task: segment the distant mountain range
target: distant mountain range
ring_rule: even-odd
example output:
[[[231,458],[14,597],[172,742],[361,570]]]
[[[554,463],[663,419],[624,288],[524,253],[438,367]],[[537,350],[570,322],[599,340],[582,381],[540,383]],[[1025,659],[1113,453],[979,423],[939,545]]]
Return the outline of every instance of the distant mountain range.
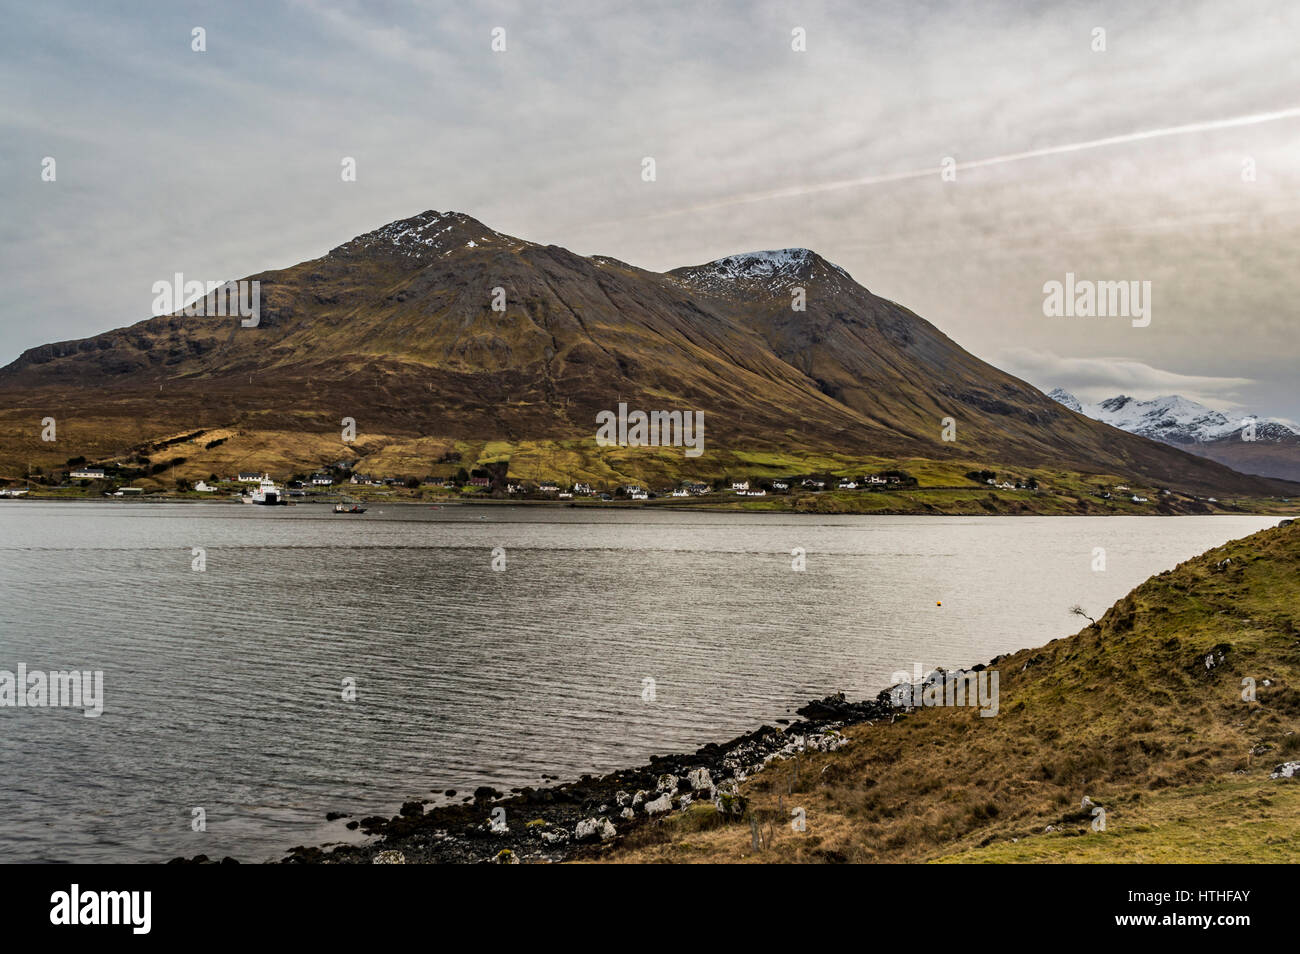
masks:
[[[1122,395],[1084,406],[1073,394],[1057,387],[1048,396],[1070,409],[1128,432],[1176,446],[1195,454],[1216,460],[1244,473],[1295,480],[1300,480],[1300,435],[1280,421],[1249,419],[1254,426],[1249,428],[1245,419],[1235,418],[1179,395],[1162,396],[1145,401]]]
[[[1276,492],[1275,485],[1070,412],[1034,387],[978,359],[910,310],[872,294],[842,269],[806,248],[753,252],[657,274],[602,255],[588,257],[500,233],[462,213],[428,211],[358,236],[315,260],[247,277],[260,283],[260,322],[245,328],[238,319],[167,314],[88,338],[33,347],[0,371],[0,477],[21,474],[29,461],[57,466],[75,455],[96,462],[188,441],[166,473],[194,479],[225,468],[295,470],[342,458],[381,459],[394,473],[429,473],[429,462],[452,453],[503,462],[529,449],[535,474],[595,473],[617,480],[654,464],[696,474],[757,460],[806,460],[830,453],[899,460],[919,458],[1124,475],[1189,491]],[[596,415],[622,403],[636,410],[703,410],[707,420],[706,452],[699,460],[595,447]],[[57,445],[42,441],[37,423],[49,416],[60,422]],[[339,439],[342,419],[356,420],[356,442]],[[947,417],[956,421],[956,441],[940,438]]]

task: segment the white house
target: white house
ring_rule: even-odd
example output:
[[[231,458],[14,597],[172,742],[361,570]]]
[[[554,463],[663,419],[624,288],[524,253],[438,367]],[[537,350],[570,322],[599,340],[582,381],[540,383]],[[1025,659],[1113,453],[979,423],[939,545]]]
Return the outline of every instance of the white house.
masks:
[[[838,489],[857,489],[858,485],[855,481],[846,480],[844,481],[840,481],[837,485]]]
[[[91,468],[81,467],[71,471],[70,477],[80,479],[103,479],[105,476],[105,470],[101,468]]]
[[[333,480],[332,476],[326,473],[318,473],[312,475],[311,484],[319,486],[329,486],[333,484]]]
[[[734,481],[732,485],[732,491],[747,491],[749,488],[749,481]]]
[[[237,476],[237,481],[247,483],[259,483],[262,478],[262,474],[255,472],[239,472]]]
[[[216,488],[208,485],[205,481],[199,480],[194,486],[195,491],[207,493],[210,492],[214,492]]]

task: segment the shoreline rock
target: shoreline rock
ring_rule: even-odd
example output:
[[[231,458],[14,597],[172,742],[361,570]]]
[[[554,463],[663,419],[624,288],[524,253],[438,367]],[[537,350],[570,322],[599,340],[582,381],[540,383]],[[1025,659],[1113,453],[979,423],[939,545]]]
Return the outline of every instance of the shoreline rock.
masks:
[[[873,701],[847,702],[842,693],[810,702],[796,711],[804,718],[779,729],[768,725],[724,743],[708,743],[692,754],[653,755],[647,765],[544,787],[525,787],[507,796],[485,785],[475,790],[473,802],[430,807],[407,801],[393,817],[369,816],[348,825],[376,838],[370,843],[293,847],[279,863],[371,864],[395,863],[517,863],[558,862],[607,852],[630,832],[698,804],[712,803],[716,812],[739,818],[746,808],[738,785],[775,759],[784,760],[806,751],[831,751],[847,743],[839,729],[896,714],[886,691]],[[169,863],[204,863],[199,859],[175,858]]]

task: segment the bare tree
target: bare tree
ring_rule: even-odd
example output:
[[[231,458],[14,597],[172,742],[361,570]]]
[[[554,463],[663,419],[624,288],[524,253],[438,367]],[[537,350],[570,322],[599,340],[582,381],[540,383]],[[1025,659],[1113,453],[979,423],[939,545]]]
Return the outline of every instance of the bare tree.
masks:
[[[1079,616],[1089,620],[1091,624],[1095,625],[1096,621],[1084,611],[1080,604],[1075,604],[1068,609],[1071,614]]]

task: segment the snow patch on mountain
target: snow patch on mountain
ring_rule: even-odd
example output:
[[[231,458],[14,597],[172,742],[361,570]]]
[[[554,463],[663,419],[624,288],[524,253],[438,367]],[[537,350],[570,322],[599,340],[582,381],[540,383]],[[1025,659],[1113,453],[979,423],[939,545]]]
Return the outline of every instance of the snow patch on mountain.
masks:
[[[712,268],[718,276],[736,279],[764,278],[779,274],[798,274],[811,266],[815,258],[814,253],[804,248],[787,248],[776,250],[757,251],[730,256],[708,263],[704,268]]]
[[[1162,396],[1144,401],[1122,395],[1101,402],[1089,411],[1089,415],[1126,431],[1170,443],[1187,443],[1211,441],[1227,435],[1240,426],[1224,414],[1178,395]]]
[[[489,229],[468,215],[454,212],[443,213],[430,210],[413,217],[389,223],[376,230],[363,234],[331,251],[331,255],[347,255],[380,249],[406,257],[423,258],[438,251],[445,256],[457,250],[501,243],[513,248],[524,243]]]
[[[853,280],[844,269],[825,260],[807,248],[787,248],[783,249],[756,251],[728,256],[702,265],[675,270],[671,273],[692,286],[720,290],[740,283],[759,284],[772,290],[788,287],[795,282],[813,277]],[[828,271],[818,276],[818,265],[823,265]]]
[[[1047,396],[1077,413],[1083,413],[1083,407],[1077,398],[1071,394],[1058,387],[1050,392]]]
[[[1123,394],[1094,404],[1084,404],[1067,391],[1057,387],[1048,396],[1070,409],[1128,432],[1173,445],[1210,442],[1231,436],[1242,429],[1242,421],[1179,395],[1167,395],[1143,401]],[[1257,440],[1275,440],[1294,436],[1294,432],[1277,421],[1257,422]]]

